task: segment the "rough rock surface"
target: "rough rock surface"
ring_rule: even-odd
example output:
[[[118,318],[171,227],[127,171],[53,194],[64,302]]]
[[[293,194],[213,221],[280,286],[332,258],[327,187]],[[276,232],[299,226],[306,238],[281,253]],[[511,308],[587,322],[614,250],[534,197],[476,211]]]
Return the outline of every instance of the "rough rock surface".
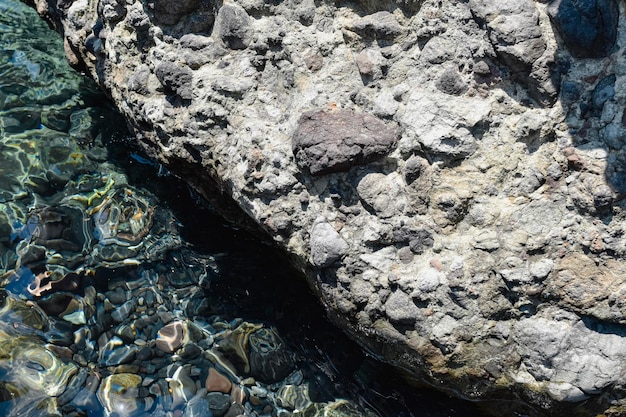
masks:
[[[623,2],[594,0],[510,1],[344,1],[181,0],[34,0],[34,6],[63,34],[69,61],[95,78],[123,112],[147,150],[208,197],[218,188],[286,250],[304,271],[334,320],[377,356],[404,369],[409,377],[471,399],[492,400],[495,415],[624,415],[626,411],[626,202],[625,104],[626,100],[626,34]]]

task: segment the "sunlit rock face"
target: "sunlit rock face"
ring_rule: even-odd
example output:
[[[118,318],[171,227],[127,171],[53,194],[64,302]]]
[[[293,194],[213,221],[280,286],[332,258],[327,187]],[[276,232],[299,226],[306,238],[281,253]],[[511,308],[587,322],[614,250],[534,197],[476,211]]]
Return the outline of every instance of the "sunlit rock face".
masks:
[[[225,199],[232,199],[295,260],[327,307],[331,317],[374,353],[401,367],[414,377],[470,399],[503,400],[493,408],[498,415],[508,409],[531,415],[563,415],[620,414],[626,403],[624,387],[626,336],[624,206],[626,155],[623,148],[626,63],[624,56],[623,3],[606,1],[454,1],[267,2],[252,0],[123,2],[82,0],[60,5],[38,0],[34,6],[62,32],[69,61],[92,76],[113,99],[149,152],[207,196],[219,188]]]

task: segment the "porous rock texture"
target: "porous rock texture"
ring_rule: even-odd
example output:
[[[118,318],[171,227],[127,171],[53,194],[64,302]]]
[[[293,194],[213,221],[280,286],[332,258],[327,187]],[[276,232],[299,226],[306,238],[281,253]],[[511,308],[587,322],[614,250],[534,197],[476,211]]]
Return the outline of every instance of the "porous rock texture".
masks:
[[[34,0],[33,6],[63,35],[69,62],[93,77],[115,102],[148,152],[207,196],[232,201],[294,259],[326,306],[331,317],[373,354],[404,370],[407,377],[470,399],[487,401],[495,415],[626,415],[626,154],[625,150],[626,46],[624,2],[615,0],[385,0]]]

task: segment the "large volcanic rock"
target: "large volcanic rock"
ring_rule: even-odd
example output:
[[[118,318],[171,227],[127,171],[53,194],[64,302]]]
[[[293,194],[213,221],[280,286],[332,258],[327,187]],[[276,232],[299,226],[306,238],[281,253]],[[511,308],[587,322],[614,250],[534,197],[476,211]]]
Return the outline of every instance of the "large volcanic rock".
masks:
[[[35,0],[35,8],[63,34],[70,63],[92,76],[117,104],[148,151],[210,198],[219,189],[293,257],[327,307],[331,317],[373,353],[405,370],[408,376],[472,399],[493,400],[496,415],[513,415],[513,410],[529,415],[622,415],[626,406],[626,338],[625,137],[626,63],[623,2],[597,1],[367,1],[157,0],[153,1],[81,0]]]

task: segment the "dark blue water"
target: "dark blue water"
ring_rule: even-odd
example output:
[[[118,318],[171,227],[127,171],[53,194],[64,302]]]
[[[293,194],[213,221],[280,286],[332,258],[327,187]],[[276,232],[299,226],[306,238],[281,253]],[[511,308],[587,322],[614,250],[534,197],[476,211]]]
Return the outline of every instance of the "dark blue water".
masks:
[[[153,416],[200,417],[231,415],[282,416],[299,415],[430,416],[434,417],[479,415],[473,404],[457,401],[435,392],[410,387],[388,367],[369,357],[324,318],[324,312],[296,271],[263,237],[255,236],[223,220],[177,178],[141,153],[119,114],[91,82],[70,70],[61,54],[62,43],[31,10],[13,0],[0,0],[0,333],[0,414],[10,416]],[[207,381],[213,371],[225,378],[228,388],[213,386]],[[182,340],[170,340],[173,333]]]

